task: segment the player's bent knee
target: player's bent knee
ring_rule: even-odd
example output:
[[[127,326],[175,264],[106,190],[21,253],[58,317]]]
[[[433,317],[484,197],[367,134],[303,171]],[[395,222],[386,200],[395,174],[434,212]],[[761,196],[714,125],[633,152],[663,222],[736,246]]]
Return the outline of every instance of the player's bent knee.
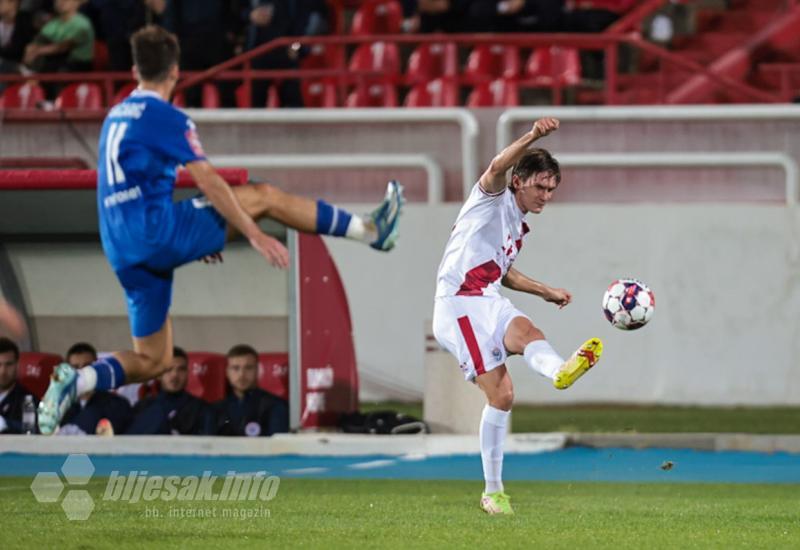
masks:
[[[495,408],[502,410],[507,411],[511,410],[513,404],[514,394],[512,389],[501,391],[491,397],[490,401],[490,405]]]
[[[278,195],[282,192],[272,185],[264,183],[254,185],[258,198],[258,207],[259,215],[264,216],[269,216],[273,209],[279,202]]]

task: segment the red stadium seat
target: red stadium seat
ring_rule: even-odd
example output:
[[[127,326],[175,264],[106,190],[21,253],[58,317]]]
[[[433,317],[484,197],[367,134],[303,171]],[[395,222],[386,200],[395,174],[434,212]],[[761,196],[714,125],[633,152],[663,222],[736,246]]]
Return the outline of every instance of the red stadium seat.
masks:
[[[262,107],[273,108],[278,108],[280,104],[279,94],[276,86],[274,84],[269,86],[267,93],[267,99],[266,104]],[[239,108],[252,108],[251,100],[245,96],[245,85],[243,84],[236,88],[235,94],[237,106]]]
[[[401,3],[395,0],[373,0],[364,3],[357,9],[353,17],[351,29],[351,35],[364,36],[362,35],[385,34],[397,34],[402,32],[403,12]]]
[[[137,85],[136,83],[128,83],[121,87],[116,93],[113,98],[112,105],[115,105],[121,102],[126,98],[136,89]]]
[[[188,354],[189,363],[188,367],[189,375],[186,389],[189,393],[210,403],[220,400],[226,396],[226,378],[225,373],[227,362],[226,356],[217,353],[199,352],[190,352]]]
[[[71,84],[65,87],[59,94],[55,102],[56,109],[86,109],[97,110],[103,108],[102,90],[98,84],[84,82]]]
[[[38,84],[30,82],[12,84],[6,88],[0,97],[0,108],[9,109],[33,109],[37,108],[37,104],[45,100],[45,95],[43,90]]]
[[[401,68],[401,60],[399,50],[395,44],[380,42],[376,42],[371,44],[362,44],[358,46],[352,55],[348,66],[350,71],[378,71],[384,73],[384,77],[368,77],[364,80],[372,81],[377,80],[385,81],[387,77],[395,78],[400,74]]]
[[[531,54],[526,65],[524,82],[524,86],[550,88],[554,89],[554,104],[561,104],[561,89],[565,87],[574,86],[580,83],[581,77],[581,64],[578,50],[573,48],[564,48],[557,46],[535,49]]]
[[[307,80],[302,82],[302,94],[305,107],[318,108],[332,108],[338,106],[336,85],[332,81],[326,80]]]
[[[344,61],[345,57],[343,48],[337,45],[325,44],[316,44],[311,46],[308,54],[300,61],[300,68],[305,70],[344,67],[345,65]]]
[[[22,352],[19,359],[17,375],[19,382],[30,391],[40,400],[43,396],[49,384],[51,374],[55,366],[62,362],[61,356],[49,353],[27,352]]]
[[[171,103],[176,107],[181,108],[185,108],[185,96],[182,91],[174,94],[171,99]]]
[[[518,47],[496,44],[482,44],[475,47],[469,55],[464,72],[464,76],[467,81],[474,84],[490,81],[500,78],[509,79],[517,78],[520,73],[520,63]]]
[[[502,79],[498,79],[490,82],[479,84],[470,94],[467,103],[467,107],[492,107],[515,106],[519,106],[519,97],[517,84],[515,82]]]
[[[435,79],[428,82],[415,85],[409,92],[404,103],[406,107],[453,107],[458,105],[459,95],[458,85],[453,81],[442,79]]]
[[[458,60],[457,47],[455,43],[436,43],[432,44],[422,44],[413,51],[409,58],[406,74],[406,79],[409,84],[418,84],[425,83],[437,78],[446,77],[455,77],[458,72]]]
[[[261,353],[259,356],[259,363],[258,384],[260,388],[272,394],[287,400],[289,399],[289,379],[288,354],[284,353]]]
[[[93,59],[92,70],[98,72],[107,71],[109,67],[109,51],[106,42],[99,40],[95,40],[94,45]]]
[[[350,108],[377,107],[397,107],[398,103],[397,92],[395,86],[389,83],[383,82],[374,82],[374,83],[359,85],[348,95],[346,102],[346,106]]]
[[[204,108],[213,109],[220,108],[221,102],[219,90],[216,85],[210,82],[205,82],[202,87],[202,107]]]

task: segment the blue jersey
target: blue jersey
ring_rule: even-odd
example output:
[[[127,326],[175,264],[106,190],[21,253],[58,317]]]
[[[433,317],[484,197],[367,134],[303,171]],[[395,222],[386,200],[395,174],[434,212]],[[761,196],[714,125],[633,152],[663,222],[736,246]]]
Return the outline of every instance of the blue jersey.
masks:
[[[104,122],[100,137],[97,188],[98,210],[103,248],[112,267],[116,270],[146,262],[163,251],[175,236],[174,212],[172,195],[178,166],[205,158],[194,124],[189,117],[153,92],[137,90],[122,102],[111,109]]]

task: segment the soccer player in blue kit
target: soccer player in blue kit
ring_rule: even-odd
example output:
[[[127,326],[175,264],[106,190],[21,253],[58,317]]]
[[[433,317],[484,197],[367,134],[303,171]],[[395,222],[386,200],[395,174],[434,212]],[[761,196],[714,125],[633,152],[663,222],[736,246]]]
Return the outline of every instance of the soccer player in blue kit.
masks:
[[[191,118],[168,103],[179,76],[179,46],[176,37],[159,27],[149,26],[137,31],[131,38],[134,61],[133,72],[140,86],[128,98],[111,109],[104,122],[100,138],[97,192],[101,239],[104,251],[125,292],[133,340],[133,351],[120,351],[78,371],[65,364],[57,366],[39,409],[39,426],[42,434],[54,433],[65,411],[85,392],[112,389],[128,383],[145,381],[160,375],[171,363],[173,347],[169,310],[174,269],[189,262],[213,256],[222,250],[226,241],[244,236],[256,251],[278,268],[288,267],[288,251],[280,241],[263,233],[255,221],[266,216],[300,231],[351,238],[362,241],[379,250],[389,251],[396,241],[398,220],[403,201],[401,185],[390,181],[384,201],[371,215],[361,218],[329,204],[289,195],[268,184],[248,185],[230,188],[206,159]],[[171,200],[178,165],[184,165],[205,196],[178,202]]]

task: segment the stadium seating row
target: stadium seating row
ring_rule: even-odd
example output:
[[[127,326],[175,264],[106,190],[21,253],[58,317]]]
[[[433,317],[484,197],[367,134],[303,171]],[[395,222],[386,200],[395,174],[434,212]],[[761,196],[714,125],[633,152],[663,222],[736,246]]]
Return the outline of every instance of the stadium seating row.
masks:
[[[226,381],[225,372],[227,360],[223,354],[204,352],[189,352],[189,375],[187,387],[188,392],[210,403],[222,399],[226,394]],[[61,356],[50,353],[24,352],[19,355],[18,380],[39,399],[44,395],[54,367],[63,361]],[[288,353],[260,353],[259,357],[258,374],[258,383],[259,387],[283,399],[288,399]],[[147,386],[144,393],[157,390],[157,386]]]
[[[558,89],[579,84],[581,70],[578,50],[557,47],[539,48],[532,51],[523,70],[518,47],[503,45],[478,45],[470,53],[463,72],[459,78],[457,46],[453,43],[420,45],[411,54],[405,74],[401,73],[401,58],[398,47],[391,43],[377,42],[357,47],[348,64],[349,71],[372,71],[381,74],[360,79],[346,97],[344,105],[348,107],[394,107],[399,105],[397,85],[406,85],[411,87],[404,104],[410,107],[445,107],[458,105],[460,100],[459,85],[466,84],[474,87],[466,103],[469,107],[518,105],[518,87],[552,88]],[[99,84],[82,82],[65,86],[54,103],[57,109],[102,109],[104,105],[102,89]],[[340,105],[336,79],[303,80],[301,88],[306,107],[335,107]],[[8,87],[0,98],[0,108],[34,108],[44,100],[44,91],[37,84],[30,82]],[[314,47],[302,65],[304,69],[332,68],[340,65],[343,53],[342,46]],[[204,108],[218,108],[220,104],[219,90],[212,82],[202,85],[202,103]],[[119,88],[110,104],[116,104],[129,94],[135,85],[131,83]],[[269,90],[266,107],[279,107],[278,93],[273,85]],[[236,90],[237,104],[241,107],[249,107],[243,85]],[[173,101],[177,106],[184,106],[183,94],[178,93]]]

